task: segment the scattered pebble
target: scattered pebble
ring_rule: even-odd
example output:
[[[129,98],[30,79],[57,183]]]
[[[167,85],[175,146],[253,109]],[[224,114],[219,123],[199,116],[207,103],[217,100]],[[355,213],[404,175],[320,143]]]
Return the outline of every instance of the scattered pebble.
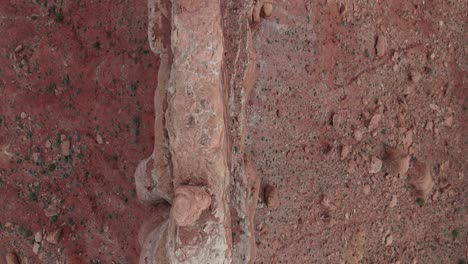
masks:
[[[368,195],[370,193],[371,189],[370,185],[367,184],[363,186],[363,191],[365,195]]]
[[[354,137],[357,141],[361,141],[363,137],[363,133],[359,130],[355,130],[354,133]]]
[[[413,131],[411,130],[407,132],[406,133],[401,141],[402,141],[402,142],[404,149],[409,149],[413,142]]]
[[[344,14],[347,10],[347,8],[345,4],[343,3],[341,3],[339,7],[339,10],[340,14]]]
[[[33,153],[32,156],[33,161],[36,163],[39,161],[40,153]]]
[[[444,125],[447,127],[452,127],[453,123],[453,116],[447,116],[449,117],[445,117],[444,121]]]
[[[45,146],[46,148],[50,148],[52,145],[50,141],[51,140],[46,140]]]
[[[37,233],[36,231],[35,238],[34,237],[36,243],[37,241],[38,243],[42,241],[43,237],[42,231],[40,229]]]
[[[397,195],[393,195],[392,198],[392,200],[390,202],[389,207],[392,208],[396,206],[397,204],[398,199]]]
[[[57,229],[48,234],[46,238],[47,242],[51,243],[52,244],[57,244],[59,242],[61,234],[62,234],[62,229]]]
[[[387,39],[383,35],[379,35],[381,36],[378,36],[375,48],[376,48],[376,52],[378,57],[381,57],[385,55],[387,48]]]
[[[275,209],[279,208],[280,204],[279,192],[278,192],[277,188],[271,185],[267,185],[264,190],[264,198],[265,202],[270,209]]]
[[[373,157],[372,156],[371,161],[369,172],[370,173],[374,174],[380,172],[382,167],[382,162],[379,158],[375,157]]]
[[[413,70],[415,71],[411,71],[410,76],[412,82],[414,83],[418,83],[420,80],[422,76],[420,72]]]
[[[57,215],[60,214],[61,210],[58,208],[56,204],[52,204],[50,205],[45,209],[44,210],[46,217],[52,217]]]
[[[103,144],[104,140],[103,142],[103,139],[100,134],[97,134],[96,136],[96,140],[98,144]]]
[[[433,128],[434,126],[432,121],[428,121],[425,126],[425,129],[432,132],[433,130]]]
[[[371,119],[369,123],[369,127],[368,125],[369,130],[373,130],[377,128],[379,125],[381,121],[382,117],[380,114],[374,114]]]
[[[18,53],[22,51],[23,50],[23,46],[22,45],[18,45],[15,49],[15,52]]]
[[[272,15],[273,9],[273,5],[270,3],[264,3],[262,7],[261,13],[262,17],[270,17]]]
[[[403,147],[397,147],[393,149],[391,149],[388,151],[386,159],[385,158],[386,167],[394,173],[398,174],[401,176],[406,175],[407,172],[409,167],[410,159],[410,155],[409,155],[404,151]]]
[[[416,192],[416,195],[424,198],[428,196],[434,185],[431,174],[429,166],[425,163],[418,161],[416,161],[411,169],[408,174],[408,179],[409,183],[413,186]]]
[[[20,116],[22,119],[26,119],[27,118],[27,114],[24,112],[23,111],[20,115]]]
[[[328,197],[329,196],[323,195],[321,199],[321,205],[326,208],[330,207],[330,201]]]
[[[61,151],[63,156],[69,156],[70,154],[70,145],[71,145],[69,140],[66,140],[61,142]]]
[[[19,261],[17,255],[14,253],[7,253],[5,259],[6,257],[6,264],[19,264]]]
[[[341,153],[341,160],[343,160],[347,157],[351,150],[350,146],[345,144],[345,145],[342,146]]]
[[[386,246],[390,246],[392,244],[393,240],[393,237],[390,233],[385,239],[385,244]]]
[[[32,249],[33,251],[33,253],[37,255],[39,252],[40,248],[40,244],[36,242],[36,244],[35,242]]]

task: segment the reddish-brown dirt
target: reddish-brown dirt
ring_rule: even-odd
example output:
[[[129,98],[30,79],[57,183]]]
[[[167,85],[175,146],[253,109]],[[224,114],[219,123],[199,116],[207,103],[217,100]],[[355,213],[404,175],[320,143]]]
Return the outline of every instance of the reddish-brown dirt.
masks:
[[[3,258],[7,251],[15,251],[21,258],[28,257],[31,263],[53,263],[57,260],[78,263],[137,263],[139,252],[137,236],[142,220],[142,206],[135,195],[134,174],[137,162],[151,154],[153,141],[153,97],[157,82],[158,58],[150,53],[147,38],[147,9],[145,1],[0,1],[0,77],[0,165],[2,170],[0,178],[0,253]],[[63,230],[61,238],[57,245],[42,241],[38,256],[32,252],[34,235],[39,230],[50,232],[59,228]],[[55,217],[46,217],[43,210],[55,202],[62,211]],[[70,156],[62,155],[61,143],[70,141]],[[48,140],[51,144],[50,148],[45,147]]]
[[[258,78],[249,109],[249,131],[248,142],[252,158],[256,163],[264,184],[277,185],[282,206],[276,210],[268,209],[262,201],[257,212],[256,225],[258,250],[257,263],[465,263],[468,258],[468,229],[467,125],[467,54],[466,43],[467,1],[366,1],[276,1],[272,17],[260,24],[255,38],[258,57]],[[435,184],[426,200],[418,199],[413,195],[407,179],[394,175],[385,161],[381,170],[374,174],[369,173],[373,156],[384,161],[387,149],[403,144],[408,146],[411,154],[410,174],[417,159],[427,164]],[[387,45],[378,45],[385,53],[377,57],[377,38],[386,39]],[[355,140],[356,131],[363,131],[362,140]]]
[[[395,0],[339,1],[315,0],[275,1],[272,16],[255,25],[255,46],[257,53],[257,80],[249,102],[246,147],[264,186],[276,186],[281,203],[278,209],[267,208],[261,192],[255,221],[258,263],[468,263],[468,245],[467,104],[467,64],[466,31],[468,3],[464,1]],[[157,81],[159,59],[148,50],[146,1],[20,0],[0,2],[0,200],[0,260],[9,252],[15,252],[24,263],[114,263],[137,263],[140,249],[137,236],[140,226],[151,212],[136,199],[133,175],[138,162],[151,155],[154,131],[153,99]],[[406,176],[395,175],[386,159],[389,149],[402,145],[411,156],[408,176],[421,161],[427,166],[434,185],[425,198],[417,198]],[[33,252],[35,234],[39,231],[49,233],[61,229],[62,233],[56,245],[42,238],[37,254]],[[46,217],[55,206],[56,216]]]

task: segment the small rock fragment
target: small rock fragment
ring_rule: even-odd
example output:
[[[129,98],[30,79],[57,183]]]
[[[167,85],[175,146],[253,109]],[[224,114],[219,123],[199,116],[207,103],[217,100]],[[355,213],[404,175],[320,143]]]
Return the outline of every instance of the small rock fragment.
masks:
[[[385,244],[386,246],[390,246],[392,244],[393,240],[393,236],[390,234],[386,237],[385,242]]]
[[[404,149],[409,149],[413,142],[413,130],[410,130],[407,132],[406,133],[401,141],[403,145]]]
[[[371,162],[369,172],[370,173],[374,174],[380,172],[382,167],[382,161],[376,157],[372,157],[371,160]]]
[[[363,191],[366,196],[367,195],[370,193],[371,189],[370,185],[366,184],[365,186],[364,184]]]
[[[273,9],[273,5],[270,3],[264,3],[262,7],[261,12],[262,17],[270,17],[272,15]]]
[[[38,243],[42,241],[43,235],[41,230],[37,231],[39,232],[36,232],[35,236],[34,240],[35,238],[35,242],[39,242]]]
[[[385,55],[387,48],[387,38],[382,35],[381,35],[377,37],[376,46],[375,45],[377,56],[380,57],[381,57]]]
[[[207,209],[211,203],[211,197],[202,187],[185,185],[185,186],[178,186],[175,192],[175,196],[171,210],[171,215],[175,221],[177,225],[182,226],[187,226],[192,224],[197,221],[201,214],[203,210]]]
[[[39,161],[40,153],[33,153],[32,156],[33,162],[37,163]]]
[[[44,210],[46,217],[52,217],[57,215],[60,214],[61,210],[58,208],[56,204],[52,204],[50,205],[45,209]]]
[[[70,141],[66,140],[61,142],[61,151],[63,156],[69,156],[70,154]]]
[[[37,255],[39,252],[40,248],[40,244],[36,242],[36,244],[35,242],[32,249],[33,251],[33,253]]]
[[[6,257],[6,264],[19,264],[19,262],[18,258],[16,254],[11,252],[12,253],[7,253],[5,259]]]
[[[47,235],[46,239],[47,241],[48,242],[52,244],[57,244],[59,242],[61,234],[62,234],[62,229],[57,229]]]
[[[445,117],[444,121],[444,125],[447,127],[452,127],[453,123],[453,116],[447,116],[449,117]]]
[[[398,199],[397,195],[393,195],[392,198],[392,200],[390,202],[389,207],[392,208],[396,206],[397,204]]]
[[[342,121],[342,117],[338,113],[334,113],[332,117],[332,118],[331,122],[334,127],[339,127],[341,125]]]
[[[369,123],[369,127],[368,125],[369,130],[373,130],[377,128],[379,125],[381,121],[382,117],[380,114],[374,114],[371,119]]]
[[[432,189],[434,185],[431,174],[429,166],[425,163],[418,161],[416,161],[411,169],[408,174],[408,179],[409,183],[413,186],[416,192],[415,194],[423,198],[426,198]]]
[[[410,155],[409,155],[404,151],[403,147],[400,146],[395,148],[388,151],[387,156],[385,159],[386,167],[387,168],[391,171],[400,175],[405,175],[407,172],[409,167],[410,159]]]
[[[421,73],[418,73],[420,72],[413,70],[415,71],[411,71],[410,76],[412,82],[415,83],[419,82],[421,78]]]
[[[50,148],[52,145],[50,141],[51,140],[46,140],[45,146],[46,148]]]
[[[264,198],[267,205],[269,209],[275,209],[279,208],[280,204],[279,193],[276,187],[275,187],[271,185],[267,185],[264,190]]]
[[[357,141],[361,141],[363,137],[363,133],[359,130],[355,130],[354,133],[354,137]]]
[[[21,44],[19,45],[15,48],[15,52],[18,53],[22,51],[23,50],[23,46]]]
[[[339,6],[339,12],[340,14],[344,14],[345,13],[347,9],[345,4],[343,3],[342,2]]]
[[[27,114],[24,112],[23,111],[20,115],[21,118],[23,119],[27,118]]]
[[[323,195],[321,199],[321,205],[326,208],[330,207],[330,199],[327,197],[329,196]]]
[[[97,134],[96,136],[96,140],[98,144],[103,144],[104,140],[103,142],[103,139],[100,134]]]
[[[341,153],[341,160],[343,160],[347,157],[350,152],[351,149],[350,146],[345,144],[345,145],[342,146]]]
[[[433,129],[433,122],[432,121],[428,121],[425,126],[425,129],[429,131],[432,131]]]

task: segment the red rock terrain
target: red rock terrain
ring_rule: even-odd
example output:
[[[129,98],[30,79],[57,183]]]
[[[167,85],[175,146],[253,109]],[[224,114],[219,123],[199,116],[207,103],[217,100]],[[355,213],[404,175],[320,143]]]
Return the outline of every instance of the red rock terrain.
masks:
[[[221,1],[224,49],[223,68],[229,184],[227,188],[230,219],[229,250],[234,263],[260,263],[468,263],[468,216],[467,137],[467,66],[466,29],[468,5],[465,1],[377,1],[295,1],[273,1],[262,9],[257,5],[251,18],[252,2]],[[138,199],[134,176],[138,163],[152,155],[153,148],[164,144],[163,117],[157,101],[166,96],[158,88],[167,84],[168,76],[160,74],[166,58],[154,54],[155,44],[148,39],[148,9],[146,1],[55,1],[36,0],[32,1],[0,1],[0,114],[0,263],[139,263],[141,252],[151,252],[158,261],[162,251],[154,251],[154,239],[142,251],[143,239],[158,232],[161,223],[170,217],[168,204],[148,205]],[[185,203],[176,212],[181,225],[188,224],[183,237],[188,242],[199,229],[183,215]],[[213,208],[206,208],[209,199],[202,198],[202,221]],[[158,34],[169,34],[169,21],[162,20]],[[186,133],[187,127],[173,127],[173,134]],[[164,198],[171,203],[171,192]]]
[[[255,38],[258,61],[258,73],[256,85],[249,109],[248,147],[264,184],[276,186],[280,195],[280,209],[269,210],[261,200],[256,219],[257,263],[465,263],[468,259],[468,221],[467,136],[467,96],[466,1],[373,1],[277,1],[272,17],[259,25]],[[403,148],[403,152],[395,152],[394,148]]]
[[[29,263],[55,263],[56,259],[64,263],[134,263],[138,262],[139,250],[137,236],[143,217],[142,207],[136,196],[134,181],[135,168],[139,161],[151,153],[153,138],[153,95],[157,82],[158,58],[151,55],[147,37],[147,3],[125,1],[0,1],[0,26],[3,36],[0,40],[0,75],[0,145],[1,149],[0,214],[0,246],[2,257],[12,250],[22,259],[29,259]],[[46,235],[61,229],[61,235],[56,244],[46,242]],[[33,251],[35,234],[42,231],[43,235],[36,255]],[[50,206],[56,207],[55,211],[48,214],[45,210]]]

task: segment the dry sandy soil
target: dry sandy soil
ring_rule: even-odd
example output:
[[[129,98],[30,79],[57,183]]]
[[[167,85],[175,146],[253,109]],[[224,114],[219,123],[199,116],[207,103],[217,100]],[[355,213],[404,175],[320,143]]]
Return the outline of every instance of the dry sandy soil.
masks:
[[[320,1],[275,1],[273,15],[255,26],[258,74],[255,88],[249,101],[247,147],[250,158],[255,162],[263,185],[276,186],[281,204],[277,209],[268,208],[261,193],[256,217],[257,263],[467,263],[468,258],[467,91],[468,55],[467,23],[468,1],[393,0]],[[157,82],[159,59],[148,50],[146,1],[19,0],[13,1],[1,0],[0,5],[0,168],[0,264],[7,253],[14,252],[23,263],[137,263],[140,250],[136,235],[147,213],[136,197],[133,175],[138,162],[151,154],[153,141],[153,97]],[[409,162],[409,170],[399,174],[395,168],[392,149],[400,147]],[[423,174],[426,188],[417,196],[410,179]]]

